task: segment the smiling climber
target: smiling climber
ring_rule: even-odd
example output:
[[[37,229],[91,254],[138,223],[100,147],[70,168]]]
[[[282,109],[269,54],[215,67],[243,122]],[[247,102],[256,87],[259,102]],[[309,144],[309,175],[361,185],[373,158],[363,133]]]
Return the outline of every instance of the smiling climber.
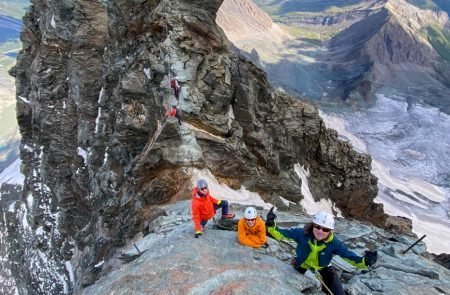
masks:
[[[195,231],[195,238],[200,237],[209,219],[211,219],[215,214],[217,209],[221,207],[222,218],[225,219],[227,218],[230,219],[234,218],[235,214],[228,212],[228,202],[225,200],[218,200],[210,195],[207,182],[203,179],[199,179],[197,183],[192,192],[192,218],[194,223]]]
[[[319,289],[323,281],[322,290],[325,294],[344,295],[345,293],[339,277],[334,268],[330,263],[333,255],[338,255],[357,268],[364,269],[376,263],[377,259],[377,251],[366,251],[364,257],[359,256],[353,252],[347,249],[344,243],[334,236],[333,231],[335,224],[334,218],[331,214],[321,211],[314,215],[312,222],[306,224],[304,228],[297,228],[283,229],[276,226],[275,219],[277,217],[272,208],[267,214],[266,223],[268,233],[277,240],[286,239],[297,242],[296,255],[292,261],[294,268],[314,281]]]
[[[238,225],[238,239],[241,245],[249,246],[254,248],[267,247],[266,240],[266,230],[264,222],[258,215],[256,209],[253,207],[247,207],[244,212],[244,218],[240,219]]]

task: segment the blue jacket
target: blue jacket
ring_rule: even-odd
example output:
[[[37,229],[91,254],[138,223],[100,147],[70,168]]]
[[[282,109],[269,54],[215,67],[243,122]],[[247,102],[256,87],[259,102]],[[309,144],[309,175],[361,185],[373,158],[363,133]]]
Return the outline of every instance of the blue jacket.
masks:
[[[317,241],[314,237],[311,229],[311,234],[306,234],[303,228],[296,228],[284,229],[277,227],[269,227],[268,231],[276,240],[286,239],[290,239],[297,242],[296,254],[297,256],[296,261],[298,265],[306,269],[311,269],[319,270],[329,265],[333,256],[334,255],[338,255],[351,264],[358,268],[366,268],[364,258],[347,249],[344,243],[338,239],[334,237],[333,233],[331,232],[328,238],[323,241]]]

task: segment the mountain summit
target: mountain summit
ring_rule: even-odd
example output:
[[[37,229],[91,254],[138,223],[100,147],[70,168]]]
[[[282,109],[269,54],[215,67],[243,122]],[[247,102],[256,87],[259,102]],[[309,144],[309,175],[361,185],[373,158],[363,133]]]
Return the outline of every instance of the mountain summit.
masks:
[[[241,33],[247,37],[245,41],[238,37],[239,32],[226,27],[222,22],[226,15],[247,19],[247,23],[258,23],[250,19],[256,13],[248,13],[242,9],[239,16],[224,5],[217,21],[226,32],[229,38],[240,48],[247,51],[256,50],[261,58],[270,79],[287,89],[324,103],[339,104],[342,100],[361,105],[373,105],[375,94],[398,95],[406,98],[408,104],[423,103],[440,108],[445,114],[450,112],[449,92],[450,76],[450,36],[448,24],[447,6],[441,1],[374,0],[364,1],[321,1],[317,3],[308,0],[275,2],[267,1],[256,1],[276,22],[290,37],[272,39],[264,44],[257,39],[258,34],[248,35],[243,28]],[[259,28],[269,34],[269,24]]]
[[[373,200],[377,193],[377,179],[371,173],[371,160],[368,155],[357,153],[348,143],[341,141],[335,131],[326,128],[315,107],[273,89],[268,83],[265,73],[249,61],[237,55],[214,19],[223,1],[177,0],[149,1],[135,0],[85,1],[55,1],[35,0],[24,18],[25,26],[21,36],[23,47],[16,66],[11,72],[16,78],[17,94],[17,116],[22,137],[21,146],[22,172],[25,178],[22,196],[2,206],[8,221],[4,228],[10,270],[16,284],[11,290],[26,294],[58,294],[77,293],[96,282],[104,271],[103,266],[117,254],[117,250],[150,231],[149,224],[167,213],[158,205],[189,198],[193,181],[201,170],[232,189],[243,189],[260,194],[263,200],[287,209],[284,199],[299,207],[309,191],[315,201],[332,202],[336,211],[348,218],[355,218],[392,230],[409,233],[411,227],[402,220],[389,218]],[[164,112],[175,103],[181,114],[181,125],[175,118],[164,118]],[[180,86],[178,99],[170,91],[170,78],[176,78]],[[185,225],[173,234],[186,234]]]

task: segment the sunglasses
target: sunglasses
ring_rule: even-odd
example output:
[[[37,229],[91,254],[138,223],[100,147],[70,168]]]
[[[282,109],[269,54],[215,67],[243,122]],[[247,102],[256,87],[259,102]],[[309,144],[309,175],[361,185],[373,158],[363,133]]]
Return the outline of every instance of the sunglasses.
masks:
[[[203,188],[199,188],[199,190],[207,190],[207,187],[201,187]]]
[[[331,230],[332,229],[325,228],[318,225],[314,224],[314,228],[318,230],[322,230],[324,232],[330,232]]]
[[[256,218],[252,219],[246,219],[246,221],[248,221],[252,222],[256,220]]]

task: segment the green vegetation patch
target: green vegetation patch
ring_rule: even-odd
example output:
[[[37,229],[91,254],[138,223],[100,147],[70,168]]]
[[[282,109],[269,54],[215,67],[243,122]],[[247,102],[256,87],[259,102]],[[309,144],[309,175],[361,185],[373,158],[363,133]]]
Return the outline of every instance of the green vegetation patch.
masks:
[[[442,31],[443,30],[436,26],[431,26],[427,28],[428,34],[428,39],[430,43],[431,43],[433,47],[441,56],[443,58],[449,63],[450,63],[450,34],[446,32]]]
[[[322,41],[328,39],[336,34],[338,32],[335,30],[326,29],[318,31],[317,28],[314,29],[306,27],[302,27],[291,25],[282,25],[280,24],[288,33],[294,37],[299,38],[304,38],[308,39],[316,45],[321,45]],[[312,40],[317,40],[315,41]]]

